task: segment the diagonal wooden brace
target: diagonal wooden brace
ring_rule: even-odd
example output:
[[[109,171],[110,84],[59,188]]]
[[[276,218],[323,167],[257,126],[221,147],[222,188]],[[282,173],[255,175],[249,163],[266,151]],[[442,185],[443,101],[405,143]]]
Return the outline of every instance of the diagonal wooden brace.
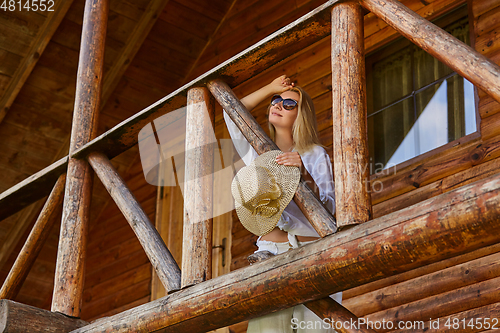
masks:
[[[134,232],[138,238],[157,274],[168,293],[170,293],[180,289],[181,273],[177,264],[158,233],[137,200],[118,173],[107,157],[101,153],[91,153],[88,158],[90,164],[101,181],[131,226]]]

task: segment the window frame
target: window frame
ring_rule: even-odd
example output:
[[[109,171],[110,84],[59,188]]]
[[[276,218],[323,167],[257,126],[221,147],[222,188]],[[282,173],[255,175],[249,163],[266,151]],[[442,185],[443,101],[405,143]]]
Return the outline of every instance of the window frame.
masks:
[[[370,179],[376,179],[394,174],[403,169],[423,161],[435,155],[440,154],[457,146],[471,142],[481,137],[481,119],[479,111],[479,102],[478,89],[474,84],[474,111],[476,118],[476,131],[472,133],[438,147],[383,170],[370,174]],[[368,111],[373,109],[372,105],[373,101],[369,96],[373,90],[373,82],[372,75],[368,75],[374,63],[378,60],[384,57],[399,51],[411,44],[411,41],[400,35],[399,37],[386,43],[369,53],[365,55],[366,78],[367,114],[368,117]],[[468,0],[465,4],[451,10],[431,21],[433,23],[440,27],[449,25],[467,15],[469,23],[469,32],[470,46],[475,50],[475,27],[472,12],[472,0]],[[375,143],[368,141],[369,146]],[[367,123],[367,138],[368,136],[368,121]]]

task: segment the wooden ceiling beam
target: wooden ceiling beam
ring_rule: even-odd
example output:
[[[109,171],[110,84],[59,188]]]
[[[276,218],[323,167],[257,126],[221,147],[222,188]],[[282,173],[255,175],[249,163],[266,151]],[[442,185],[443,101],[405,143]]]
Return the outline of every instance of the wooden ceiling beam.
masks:
[[[66,1],[55,1],[55,6],[54,11],[49,13],[43,25],[39,31],[36,37],[32,42],[29,52],[23,59],[21,63],[16,70],[8,86],[0,100],[0,123],[1,123],[17,96],[45,49],[74,0],[68,0]]]
[[[111,331],[118,332],[150,332],[162,329],[162,332],[204,332],[236,323],[312,300],[322,298],[330,294],[355,287],[386,277],[401,273],[499,242],[500,238],[500,173],[486,179],[427,200],[408,208],[356,226],[337,234],[329,236],[301,248],[292,250],[261,262],[232,272],[113,316],[98,320],[71,333],[83,333]]]
[[[105,75],[103,86],[103,92],[101,100],[101,105],[104,106],[111,95],[114,91],[125,72],[134,58],[136,54],[146,39],[161,13],[166,6],[169,0],[151,0],[148,6],[136,25],[132,33],[129,37],[117,60],[115,60],[113,65],[109,71]]]

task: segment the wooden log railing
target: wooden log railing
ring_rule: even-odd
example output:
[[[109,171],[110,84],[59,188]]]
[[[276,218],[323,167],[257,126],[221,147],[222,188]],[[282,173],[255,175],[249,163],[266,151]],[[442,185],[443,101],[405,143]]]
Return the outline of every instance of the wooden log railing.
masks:
[[[79,317],[82,303],[87,231],[90,218],[90,205],[92,194],[92,172],[87,161],[70,156],[74,151],[93,139],[97,132],[97,120],[100,102],[103,71],[105,42],[109,4],[109,0],[87,0],[85,5],[80,53],[77,80],[76,96],[73,117],[65,193],[55,277],[54,289],[51,310],[63,313],[70,316]]]
[[[326,296],[335,292],[348,289],[477,249],[500,241],[500,174],[488,178],[427,200],[402,210],[353,227],[343,232],[332,235],[293,251],[278,255],[261,263],[240,269],[105,319],[99,320],[72,333],[115,331],[113,332],[143,332],[165,329],[161,332],[179,332],[188,331],[192,333],[208,331]]]
[[[62,203],[66,178],[65,173],[59,177],[41,212],[26,241],[8,275],[4,282],[0,291],[0,299],[12,299],[16,296],[49,235],[52,228],[56,220],[56,211]]]
[[[242,133],[259,155],[267,151],[279,149],[275,143],[269,138],[255,119],[234,94],[227,84],[220,80],[209,81],[207,85],[214,96],[238,127]],[[321,237],[324,237],[333,233],[337,230],[334,218],[325,208],[303,180],[301,180],[294,196],[294,201],[304,214]]]
[[[154,227],[136,199],[107,157],[101,153],[91,153],[88,158],[90,164],[120,210],[132,228],[138,238],[158,276],[167,291],[172,292],[180,289],[181,272],[177,264],[157,231]]]
[[[353,112],[338,115],[340,121],[348,115],[356,118],[353,132],[341,133],[348,140],[355,138],[354,151],[345,161],[361,164],[366,162],[366,150],[363,146],[364,120],[365,113],[360,27],[356,25],[361,15],[359,4],[370,10],[414,42],[446,64],[500,102],[500,67],[472,49],[420,17],[395,0],[332,0],[212,70],[94,140],[102,74],[103,48],[108,4],[106,0],[87,0],[86,5],[73,128],[69,157],[58,162],[0,195],[0,219],[41,197],[33,188],[52,182],[63,173],[67,162],[68,173],[63,218],[52,309],[74,317],[79,315],[81,303],[83,260],[85,256],[85,231],[90,201],[91,177],[86,157],[94,168],[126,215],[133,209],[136,202],[127,190],[116,192],[112,184],[123,184],[108,160],[138,143],[138,132],[155,118],[183,105],[186,92],[196,85],[206,84],[220,103],[243,114],[247,113],[226,84],[216,79],[221,76],[234,86],[330,33],[330,8],[339,2],[332,15],[343,13],[332,25],[335,29],[347,22],[349,34],[340,37],[348,46],[347,50],[335,49],[331,56],[351,57],[349,65],[347,89],[337,86],[333,96],[341,111],[351,108]],[[148,331],[166,328],[166,332],[184,330],[195,332],[213,329],[322,297],[335,292],[356,286],[499,241],[500,193],[500,175],[426,201],[412,207],[360,225],[340,235],[332,235],[310,245],[248,269],[240,270],[168,296],[162,299],[86,326],[74,332],[93,332],[118,328],[118,332]],[[301,186],[295,197],[298,204],[322,237],[337,231],[334,221],[306,186]],[[153,264],[163,275],[162,281],[170,291],[178,289],[180,273],[166,247],[143,244]],[[361,203],[361,213],[346,209],[346,224],[365,222],[370,216],[370,204],[361,190],[361,199],[350,199],[353,204]],[[155,237],[145,225],[149,222],[138,209],[130,215],[130,222],[142,243],[149,237]],[[267,137],[258,134],[261,142],[254,145],[260,153],[273,146]],[[345,68],[338,64],[334,69],[334,84],[342,83],[338,78]],[[312,304],[323,317],[326,313],[320,306],[329,300],[323,300]],[[368,180],[362,170],[358,170],[356,183]],[[336,148],[348,147],[350,143],[337,140]],[[17,197],[23,201],[6,208]],[[243,127],[255,127],[248,122]],[[413,233],[404,232],[410,226]],[[395,248],[399,255],[392,255]],[[294,259],[290,263],[283,258]],[[280,277],[276,277],[278,266]]]
[[[36,332],[53,333],[68,332],[81,327],[88,325],[88,323],[80,319],[75,318],[71,318],[60,313],[52,312],[16,302],[10,300],[0,299],[0,332],[11,333],[9,332],[22,333],[31,333]]]

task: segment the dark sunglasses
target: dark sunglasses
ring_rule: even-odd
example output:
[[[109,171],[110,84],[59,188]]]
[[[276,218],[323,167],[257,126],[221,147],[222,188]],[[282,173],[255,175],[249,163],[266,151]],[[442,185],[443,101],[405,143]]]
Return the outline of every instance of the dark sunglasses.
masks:
[[[284,109],[287,110],[291,110],[295,108],[297,106],[298,102],[295,100],[290,98],[286,98],[284,99],[279,95],[274,95],[271,100],[271,106],[276,106],[274,105],[281,103],[279,102],[283,102],[282,104]]]

